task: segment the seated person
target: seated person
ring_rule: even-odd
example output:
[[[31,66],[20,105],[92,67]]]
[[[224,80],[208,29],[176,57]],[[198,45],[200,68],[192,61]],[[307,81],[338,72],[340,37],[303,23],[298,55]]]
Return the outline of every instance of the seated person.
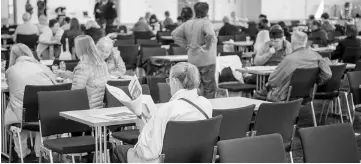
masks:
[[[319,21],[315,20],[314,20],[311,27],[311,32],[309,36],[309,40],[313,41],[313,44],[320,44],[320,46],[326,46],[328,42],[328,37],[326,31],[321,28],[321,23]]]
[[[171,20],[169,11],[167,11],[163,14],[165,14],[165,19],[164,22],[163,20],[164,28],[168,28],[169,26],[174,24],[172,18]]]
[[[60,27],[60,26],[57,20],[55,19],[53,19],[49,21],[49,26],[44,28],[42,32],[39,37],[39,43],[37,47],[37,53],[40,58],[40,59],[45,60],[54,59],[55,56],[55,60],[56,59],[60,57],[59,56],[61,52],[61,45],[60,41],[62,36],[64,32]],[[50,46],[53,46],[54,48],[54,54],[50,54]],[[51,55],[55,55],[53,56],[49,56]]]
[[[292,51],[291,45],[284,37],[284,32],[280,25],[275,25],[273,26],[272,26],[269,33],[270,35],[271,40],[270,41],[265,43],[261,50],[257,52],[257,53],[254,60],[254,64],[258,66],[274,66],[279,64],[286,55],[291,53]]]
[[[134,25],[133,30],[135,32],[145,32],[147,31],[152,32],[152,30],[148,23],[147,23],[145,18],[143,17],[141,17],[138,22]]]
[[[331,54],[331,59],[334,60],[336,59],[341,60],[345,51],[347,47],[357,47],[361,48],[361,39],[357,38],[357,30],[355,25],[347,25],[346,28],[346,35],[347,37],[339,42],[337,46],[335,51]]]
[[[219,32],[219,36],[221,36],[234,35],[239,34],[239,29],[235,26],[231,24],[230,25],[230,21],[229,17],[225,16],[223,19],[224,25],[220,30]]]
[[[319,67],[320,69],[319,79],[318,83],[321,84],[325,82],[331,78],[332,74],[331,70],[329,66],[330,62],[322,57],[316,52],[306,47],[307,43],[307,35],[300,31],[294,31],[291,38],[292,46],[294,50],[291,54],[287,55],[277,67],[275,71],[271,74],[266,85],[266,88],[260,92],[255,93],[265,96],[267,95],[267,100],[275,102],[282,101],[286,100],[288,93],[289,86],[292,74],[298,68],[310,68]]]
[[[161,155],[163,144],[164,135],[168,121],[194,121],[207,119],[206,115],[210,118],[212,115],[212,103],[204,97],[198,95],[197,90],[199,89],[200,81],[200,76],[197,67],[189,63],[182,62],[173,66],[170,71],[170,75],[167,81],[170,85],[172,97],[169,102],[164,104],[158,109],[147,123],[145,123],[144,127],[140,126],[140,135],[138,138],[138,142],[133,148],[129,145],[122,145],[115,147],[113,157],[113,162],[134,162],[138,163],[153,162],[159,162],[159,155]],[[194,103],[196,105],[193,105],[181,99],[186,99]]]
[[[31,16],[29,13],[24,13],[22,17],[22,18],[24,22],[23,24],[17,26],[17,27],[15,31],[13,37],[14,35],[14,40],[16,43],[16,40],[17,34],[28,35],[38,35],[39,33],[37,26],[34,24],[33,24],[30,22]]]
[[[89,35],[94,41],[95,45],[97,43],[99,39],[105,36],[105,30],[101,28],[99,24],[95,21],[91,20],[87,22],[85,26],[86,28],[84,32],[85,35]]]
[[[331,23],[329,19],[329,14],[327,13],[323,13],[321,16],[322,20],[323,24],[322,22],[322,26],[321,28],[327,32],[334,31],[336,30],[336,27],[332,24]]]
[[[9,69],[6,71],[7,83],[9,87],[10,95],[10,100],[6,109],[4,118],[5,120],[5,127],[15,123],[22,123],[23,105],[24,90],[26,85],[52,85],[56,84],[55,76],[49,68],[41,63],[35,59],[33,54],[29,47],[23,44],[19,43],[12,46],[10,54]],[[23,130],[20,132],[21,144],[21,149],[20,151],[19,139],[17,135],[13,136],[15,147],[15,151],[20,158],[20,152],[22,152],[24,158],[29,155],[31,151],[28,147],[27,141],[29,135],[29,131]],[[39,132],[36,132],[35,139],[35,145],[34,147],[36,156],[39,157],[40,155],[40,136]]]
[[[83,31],[80,29],[80,25],[78,20],[76,18],[72,18],[70,22],[70,29],[65,31],[62,37],[61,42],[63,46],[63,50],[66,51],[66,44],[65,40],[67,37],[69,46],[69,50],[73,55],[75,51],[73,51],[74,47],[74,40],[77,36],[82,35],[83,35]]]
[[[105,60],[106,64],[107,63],[109,74],[119,77],[125,74],[126,70],[125,64],[121,57],[120,52],[116,49],[118,48],[113,48],[113,40],[112,40],[108,37],[104,37],[100,39],[96,45],[98,52]]]

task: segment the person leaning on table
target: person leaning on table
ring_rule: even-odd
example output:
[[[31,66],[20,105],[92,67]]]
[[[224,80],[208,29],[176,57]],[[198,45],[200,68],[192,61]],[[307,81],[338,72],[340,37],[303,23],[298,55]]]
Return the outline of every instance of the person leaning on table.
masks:
[[[129,145],[120,145],[114,148],[112,156],[112,162],[123,162],[121,163],[130,162],[142,163],[149,162],[159,162],[159,155],[161,155],[163,144],[164,135],[166,130],[166,126],[169,121],[190,121],[203,120],[212,117],[212,105],[208,99],[197,94],[197,90],[199,89],[200,81],[199,72],[196,66],[185,62],[181,62],[172,67],[170,71],[170,75],[167,81],[170,85],[172,97],[169,102],[164,104],[158,109],[147,123],[145,123],[144,127],[140,127],[141,132],[138,138],[138,143],[133,147]],[[180,99],[185,98],[187,101]],[[193,103],[186,102],[188,101]]]

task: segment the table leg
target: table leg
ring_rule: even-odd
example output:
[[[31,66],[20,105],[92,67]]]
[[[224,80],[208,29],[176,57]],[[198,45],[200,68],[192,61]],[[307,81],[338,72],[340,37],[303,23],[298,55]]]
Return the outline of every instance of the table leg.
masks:
[[[106,142],[107,138],[107,130],[105,126],[103,126],[103,133],[104,147],[103,146],[104,149],[103,151],[104,161],[102,162],[107,163],[108,159],[107,158],[107,140]]]
[[[259,75],[256,75],[256,91],[259,91],[259,83],[260,85],[259,80]]]
[[[1,123],[3,126],[1,128],[1,141],[2,145],[1,150],[1,154],[6,157],[9,158],[8,146],[8,139],[9,139],[7,134],[6,131],[4,124],[4,116],[7,104],[7,99],[6,94],[7,93],[3,92],[1,94],[2,101],[1,99]]]
[[[99,161],[99,157],[98,142],[98,137],[99,139],[98,134],[98,127],[95,127],[95,163],[98,163]]]
[[[102,127],[98,127],[98,130],[99,134],[98,132],[99,140],[99,159],[100,159],[99,163],[103,163],[104,162],[103,153],[103,146],[102,141],[103,143],[102,136],[103,138],[102,133]]]

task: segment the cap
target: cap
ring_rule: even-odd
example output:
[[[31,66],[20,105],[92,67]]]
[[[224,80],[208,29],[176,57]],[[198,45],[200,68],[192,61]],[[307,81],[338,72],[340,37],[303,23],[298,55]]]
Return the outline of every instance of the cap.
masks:
[[[272,39],[283,38],[284,36],[284,32],[280,25],[275,25],[271,27],[270,30],[270,38]]]

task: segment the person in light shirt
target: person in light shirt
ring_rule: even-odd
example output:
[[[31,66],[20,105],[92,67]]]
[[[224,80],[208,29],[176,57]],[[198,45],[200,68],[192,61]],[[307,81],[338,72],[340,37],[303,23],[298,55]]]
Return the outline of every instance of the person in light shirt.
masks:
[[[117,163],[121,162],[124,163],[126,162],[133,163],[159,162],[159,155],[161,155],[163,144],[164,135],[166,130],[166,126],[169,121],[194,121],[207,119],[205,115],[199,110],[202,110],[210,119],[212,116],[212,103],[204,97],[198,95],[197,93],[200,83],[200,76],[197,67],[189,63],[182,62],[173,66],[170,71],[170,75],[167,81],[170,85],[172,97],[169,102],[162,105],[153,115],[147,123],[145,123],[144,127],[140,127],[141,132],[138,138],[138,142],[134,147],[129,145],[121,145],[114,148],[114,152],[112,160]],[[183,98],[195,104],[193,105],[185,100],[180,100]]]
[[[62,36],[64,32],[65,31],[60,28],[60,25],[57,20],[53,19],[49,21],[49,26],[45,27],[39,37],[39,43],[36,51],[38,55],[41,59],[46,60],[51,59],[51,60],[55,58],[55,59],[59,58],[59,56],[61,52],[61,43],[60,43]],[[54,46],[54,56],[51,56],[50,50],[50,46]]]
[[[17,27],[15,31],[13,37],[14,35],[14,39],[15,43],[16,41],[17,34],[27,35],[31,35],[35,34],[37,35],[39,34],[38,29],[36,25],[31,23],[30,20],[31,20],[31,16],[30,13],[24,13],[22,17],[22,18],[24,22],[23,24],[17,26]]]

